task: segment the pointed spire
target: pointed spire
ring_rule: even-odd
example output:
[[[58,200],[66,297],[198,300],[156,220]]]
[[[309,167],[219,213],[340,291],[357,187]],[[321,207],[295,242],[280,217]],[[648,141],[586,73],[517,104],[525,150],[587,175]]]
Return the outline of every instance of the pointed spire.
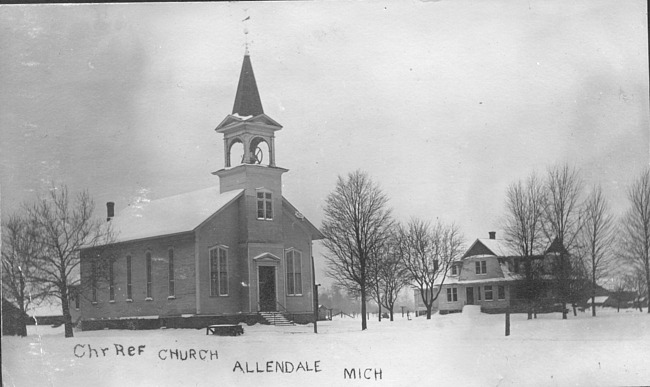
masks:
[[[237,114],[241,116],[256,116],[264,113],[261,102],[254,75],[247,46],[243,62],[232,114]]]

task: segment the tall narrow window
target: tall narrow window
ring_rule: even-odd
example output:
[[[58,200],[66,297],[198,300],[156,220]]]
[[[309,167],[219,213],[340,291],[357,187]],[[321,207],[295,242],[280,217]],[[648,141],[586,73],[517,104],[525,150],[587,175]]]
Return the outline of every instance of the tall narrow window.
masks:
[[[302,295],[302,290],[301,265],[302,261],[300,252],[295,250],[290,250],[285,253],[286,268],[287,278],[287,295]]]
[[[481,301],[481,288],[479,285],[477,288],[477,293],[478,301]]]
[[[114,275],[114,263],[112,260],[109,264],[109,299],[110,303],[115,301],[115,296]]]
[[[169,282],[168,286],[169,290],[169,297],[171,298],[175,297],[175,290],[174,267],[174,251],[171,247],[168,251],[168,278]]]
[[[97,263],[94,259],[91,264],[91,277],[92,297],[92,303],[97,303]]]
[[[127,295],[127,301],[132,301],[132,260],[130,255],[129,254],[126,258],[126,273],[127,281],[126,285]]]
[[[458,288],[447,288],[447,302],[455,302],[458,300],[457,289]]]
[[[498,300],[505,300],[505,287],[503,286],[498,286]]]
[[[217,247],[210,250],[210,268],[211,290],[211,296],[228,296],[228,276],[227,253],[227,249],[221,247]]]
[[[293,278],[294,269],[293,268],[293,251],[288,251],[286,254],[286,260],[287,282],[287,295],[291,295],[295,294],[295,288]]]
[[[272,193],[263,191],[257,191],[257,219],[273,220],[272,197]]]
[[[224,296],[228,295],[228,280],[227,259],[227,252],[224,248],[219,248],[219,295]]]
[[[152,259],[151,254],[150,252],[146,252],[146,300],[152,300]]]
[[[486,261],[476,261],[475,264],[475,270],[476,274],[486,274]]]

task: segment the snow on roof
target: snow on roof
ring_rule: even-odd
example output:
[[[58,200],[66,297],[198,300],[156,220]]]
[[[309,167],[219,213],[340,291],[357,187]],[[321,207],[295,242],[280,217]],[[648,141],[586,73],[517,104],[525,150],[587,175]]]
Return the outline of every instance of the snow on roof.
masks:
[[[253,117],[253,115],[250,115],[242,116],[237,113],[234,113],[230,115],[232,116],[243,120],[247,120]]]
[[[482,243],[497,256],[511,256],[516,255],[508,245],[506,241],[502,239],[486,239],[480,238],[477,240]]]
[[[508,263],[505,259],[499,259],[499,265],[502,272],[504,278],[508,280],[515,280],[522,279],[521,275],[510,271],[510,269]]]
[[[116,242],[120,242],[179,233],[193,230],[212,215],[242,194],[242,189],[219,193],[219,187],[212,187],[195,191],[141,203],[130,205],[110,221],[115,232]]]

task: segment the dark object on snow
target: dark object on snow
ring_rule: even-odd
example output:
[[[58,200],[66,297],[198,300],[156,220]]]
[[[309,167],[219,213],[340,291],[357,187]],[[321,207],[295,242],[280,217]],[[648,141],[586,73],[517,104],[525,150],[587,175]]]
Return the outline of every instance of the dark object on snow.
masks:
[[[240,335],[244,333],[243,327],[241,325],[223,324],[221,325],[211,325],[206,327],[206,335],[212,334],[222,336],[236,336]]]
[[[19,308],[9,301],[3,298],[2,301],[2,335],[11,335],[26,336],[26,323],[29,318],[27,314],[22,312]]]

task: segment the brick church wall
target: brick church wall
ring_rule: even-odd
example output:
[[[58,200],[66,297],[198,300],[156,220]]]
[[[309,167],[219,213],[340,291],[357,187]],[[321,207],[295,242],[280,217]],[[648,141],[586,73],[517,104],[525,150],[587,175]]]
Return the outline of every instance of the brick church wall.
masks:
[[[115,290],[115,302],[109,301],[109,287],[106,281],[98,282],[97,302],[93,304],[91,289],[84,289],[81,299],[82,320],[90,319],[147,316],[170,316],[195,313],[196,308],[195,293],[194,249],[194,235],[190,232],[181,235],[162,237],[124,243],[115,245],[114,249],[119,249],[119,253],[113,265]],[[146,300],[146,262],[145,257],[148,250],[152,255],[152,300]],[[175,298],[169,298],[169,265],[168,251],[172,247],[174,252],[174,278]],[[132,269],[132,301],[127,301],[126,255],[131,255]],[[91,262],[82,256],[81,265],[82,278],[90,278]]]

